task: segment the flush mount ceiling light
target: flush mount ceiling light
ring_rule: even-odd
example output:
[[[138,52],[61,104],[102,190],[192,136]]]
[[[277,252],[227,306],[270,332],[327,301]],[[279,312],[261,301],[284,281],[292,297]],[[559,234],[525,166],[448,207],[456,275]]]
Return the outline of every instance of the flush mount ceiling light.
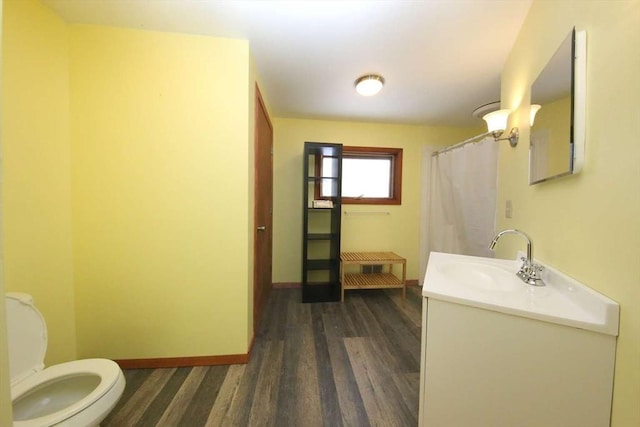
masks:
[[[506,138],[499,138],[503,133],[506,128],[508,118],[511,112],[509,109],[503,109],[494,111],[484,115],[482,118],[486,121],[488,130],[494,137],[495,141],[508,140],[513,148],[517,145],[519,138],[519,131],[517,127],[513,127]]]
[[[482,105],[477,108],[472,112],[472,116],[478,118],[482,118],[487,114],[496,111],[500,109],[500,101],[493,101]]]
[[[366,75],[357,79],[354,84],[357,92],[363,96],[372,96],[378,93],[382,88],[384,84],[384,78],[379,75]]]

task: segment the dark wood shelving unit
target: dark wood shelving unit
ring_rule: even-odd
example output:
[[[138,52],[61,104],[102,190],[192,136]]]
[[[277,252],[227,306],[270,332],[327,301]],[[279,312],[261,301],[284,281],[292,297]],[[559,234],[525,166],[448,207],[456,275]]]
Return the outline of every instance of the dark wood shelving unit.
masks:
[[[341,188],[342,144],[314,142],[304,142],[303,187],[303,243],[302,280],[302,302],[320,302],[339,301],[341,296],[340,275]],[[314,202],[331,203],[331,207],[314,207]]]

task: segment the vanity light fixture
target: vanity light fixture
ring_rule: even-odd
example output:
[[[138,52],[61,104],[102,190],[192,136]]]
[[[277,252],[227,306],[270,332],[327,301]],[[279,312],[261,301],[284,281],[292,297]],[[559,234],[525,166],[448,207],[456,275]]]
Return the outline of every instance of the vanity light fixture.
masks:
[[[506,138],[500,138],[506,128],[509,115],[512,111],[508,109],[503,109],[491,112],[483,116],[483,118],[487,123],[488,130],[494,137],[495,141],[508,140],[513,148],[517,145],[519,138],[519,131],[517,127],[513,127]]]
[[[541,106],[542,105],[536,104],[532,104],[530,107],[530,126],[533,126],[537,112],[540,110]]]
[[[354,84],[357,92],[363,96],[372,96],[376,94],[381,90],[383,86],[385,81],[382,76],[378,75],[370,74],[372,75],[365,75],[357,79]]]

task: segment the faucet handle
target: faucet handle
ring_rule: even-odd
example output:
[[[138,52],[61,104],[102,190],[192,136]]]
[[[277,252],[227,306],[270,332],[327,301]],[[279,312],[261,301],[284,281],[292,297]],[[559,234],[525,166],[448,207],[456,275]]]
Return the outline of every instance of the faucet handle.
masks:
[[[532,277],[539,278],[540,276],[541,271],[544,269],[544,266],[537,264],[536,265],[535,263],[530,266],[530,273]]]

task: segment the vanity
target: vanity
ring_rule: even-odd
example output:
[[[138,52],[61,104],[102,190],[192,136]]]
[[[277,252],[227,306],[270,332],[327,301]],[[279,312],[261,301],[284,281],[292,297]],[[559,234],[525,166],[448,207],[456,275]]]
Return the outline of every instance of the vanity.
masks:
[[[422,339],[419,425],[427,427],[540,427],[602,427],[610,424],[616,338],[618,334],[619,308],[617,303],[546,265],[541,273],[545,286],[530,286],[515,276],[521,261],[477,257],[431,252],[423,288]]]

